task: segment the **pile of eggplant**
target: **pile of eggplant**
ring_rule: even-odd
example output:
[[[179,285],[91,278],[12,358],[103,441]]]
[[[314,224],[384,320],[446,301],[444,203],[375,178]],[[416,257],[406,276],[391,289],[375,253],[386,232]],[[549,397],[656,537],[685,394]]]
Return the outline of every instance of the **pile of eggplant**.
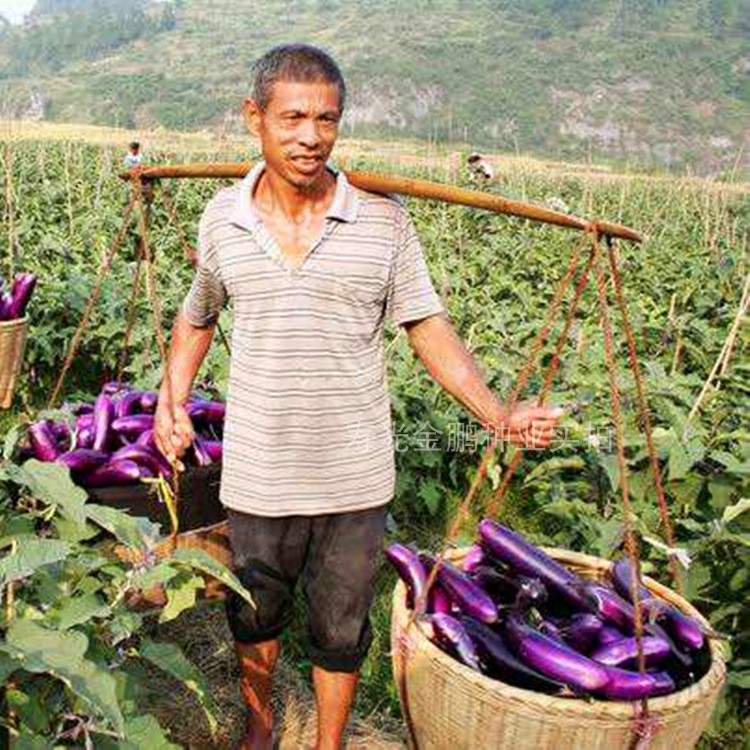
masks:
[[[3,281],[0,277],[0,321],[9,321],[19,319],[24,317],[27,306],[37,282],[37,277],[32,273],[19,273],[14,278],[10,290],[5,291]]]
[[[561,696],[589,696],[604,700],[631,701],[673,693],[700,678],[710,666],[710,654],[704,625],[651,594],[643,585],[637,589],[643,615],[642,651],[645,657],[645,671],[639,671],[631,586],[632,564],[626,557],[613,563],[608,584],[581,578],[518,534],[489,518],[479,522],[479,539],[469,550],[460,569],[446,559],[440,565],[433,585],[427,591],[427,581],[438,558],[396,542],[385,551],[407,588],[407,606],[417,611],[433,643],[469,667],[511,685]]]
[[[134,484],[143,479],[162,475],[169,479],[172,473],[171,466],[158,449],[154,439],[154,416],[158,395],[152,391],[142,391],[124,383],[111,382],[105,384],[93,403],[81,403],[64,407],[71,417],[60,421],[42,420],[31,424],[28,430],[28,456],[47,462],[55,461],[69,468],[73,481],[87,489]],[[196,432],[195,442],[182,460],[186,466],[204,466],[221,462],[225,406],[223,402],[206,400],[193,395],[185,405]]]

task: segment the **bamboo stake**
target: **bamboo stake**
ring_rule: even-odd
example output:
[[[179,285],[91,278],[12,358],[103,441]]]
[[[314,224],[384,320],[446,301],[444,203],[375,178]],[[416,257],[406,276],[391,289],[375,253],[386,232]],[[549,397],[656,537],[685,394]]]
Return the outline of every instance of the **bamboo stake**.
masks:
[[[685,430],[698,411],[720,369],[725,372],[737,332],[750,304],[750,273],[746,278],[739,308],[720,353],[695,402],[689,413],[686,421]]]
[[[499,213],[511,215],[586,232],[597,230],[599,234],[641,243],[644,239],[638,232],[625,226],[605,221],[592,221],[522,201],[513,200],[494,194],[461,188],[430,181],[398,176],[391,176],[359,171],[344,172],[350,183],[356,187],[371,192],[389,194],[399,194],[435,200],[440,200]],[[172,165],[136,169],[120,174],[121,178],[127,180],[140,179],[144,181],[166,178],[193,178],[238,179],[246,176],[251,167],[250,162],[200,163]]]

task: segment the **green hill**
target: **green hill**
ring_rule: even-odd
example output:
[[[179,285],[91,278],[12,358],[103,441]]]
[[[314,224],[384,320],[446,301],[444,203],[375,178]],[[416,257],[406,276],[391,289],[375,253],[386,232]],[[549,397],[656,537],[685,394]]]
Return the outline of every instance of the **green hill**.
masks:
[[[529,151],[556,157],[600,157],[714,173],[731,167],[750,135],[750,0],[316,0],[180,0],[164,3],[131,0],[41,0],[23,27],[0,27],[0,90],[4,116],[27,116],[134,127],[194,128],[204,126],[239,129],[238,106],[247,91],[250,65],[260,53],[278,42],[304,40],[326,46],[340,62],[351,86],[351,100],[343,130],[349,135],[402,137],[412,135],[500,150]]]

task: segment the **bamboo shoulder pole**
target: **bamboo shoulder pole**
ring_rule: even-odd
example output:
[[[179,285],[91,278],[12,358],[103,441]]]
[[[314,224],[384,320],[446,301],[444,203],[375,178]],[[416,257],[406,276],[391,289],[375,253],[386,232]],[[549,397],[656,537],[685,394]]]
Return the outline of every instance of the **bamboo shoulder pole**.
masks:
[[[530,203],[505,198],[499,195],[477,191],[425,180],[398,176],[390,176],[360,171],[345,171],[346,177],[353,186],[370,192],[388,194],[399,194],[463,205],[487,210],[492,212],[516,216],[554,225],[592,232],[597,230],[600,234],[639,243],[644,240],[639,233],[629,227],[605,221],[591,221]],[[139,178],[144,181],[166,178],[243,178],[253,165],[246,162],[228,162],[224,163],[200,163],[168,165],[135,169],[120,175],[125,180]]]

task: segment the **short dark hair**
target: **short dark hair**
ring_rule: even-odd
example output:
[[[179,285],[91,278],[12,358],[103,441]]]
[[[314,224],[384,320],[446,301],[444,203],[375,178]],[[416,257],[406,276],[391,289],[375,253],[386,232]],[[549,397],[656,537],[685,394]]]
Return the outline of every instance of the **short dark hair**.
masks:
[[[287,44],[274,47],[257,60],[253,66],[253,98],[261,110],[265,110],[270,101],[273,85],[280,80],[305,83],[324,82],[334,84],[338,87],[340,110],[343,111],[346,94],[346,88],[343,76],[338,66],[329,54],[322,49],[306,44]]]
[[[129,148],[132,149],[140,149],[140,143],[136,141],[132,141],[131,143],[130,141]]]

